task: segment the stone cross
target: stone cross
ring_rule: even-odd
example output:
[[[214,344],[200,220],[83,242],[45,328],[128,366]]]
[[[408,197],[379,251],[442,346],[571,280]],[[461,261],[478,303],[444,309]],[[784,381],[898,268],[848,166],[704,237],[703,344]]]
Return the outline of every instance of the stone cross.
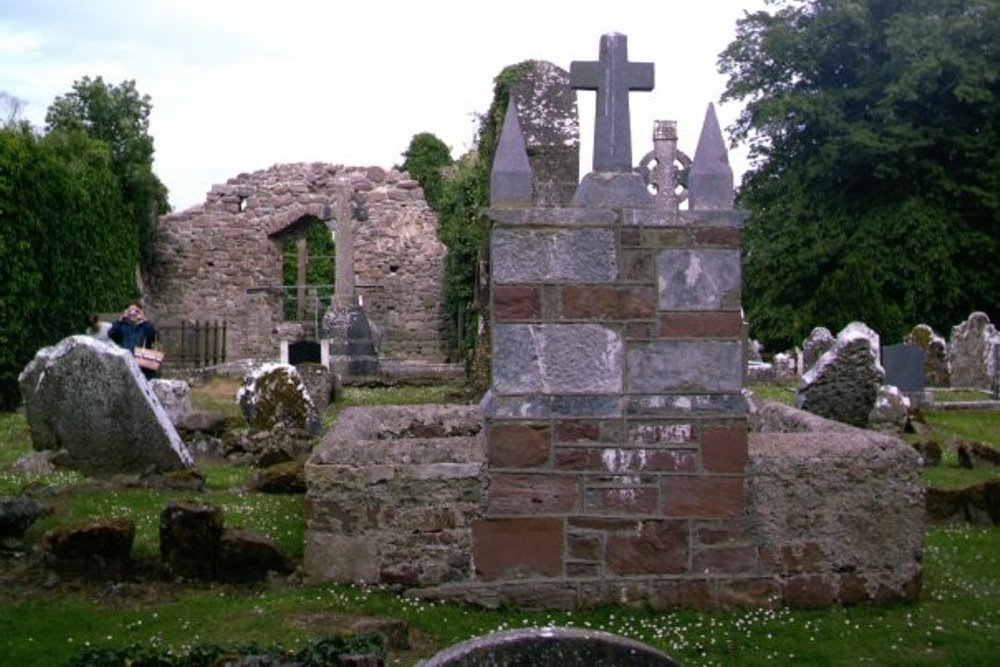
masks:
[[[345,184],[337,187],[337,195],[335,203],[335,273],[334,302],[338,305],[348,307],[356,304],[356,295],[353,248],[353,224],[350,207],[350,187]]]
[[[599,61],[573,61],[570,67],[570,86],[575,90],[597,90],[593,168],[595,172],[628,172],[632,170],[629,100],[630,90],[652,91],[654,84],[654,63],[627,62],[627,36],[617,33],[607,33],[600,38]]]

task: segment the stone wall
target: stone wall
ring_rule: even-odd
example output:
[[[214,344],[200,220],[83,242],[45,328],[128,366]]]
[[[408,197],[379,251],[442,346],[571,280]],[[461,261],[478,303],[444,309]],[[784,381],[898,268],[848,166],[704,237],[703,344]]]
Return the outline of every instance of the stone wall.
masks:
[[[282,284],[281,238],[304,219],[315,218],[333,228],[337,196],[357,196],[367,212],[367,220],[355,224],[354,258],[357,289],[369,318],[381,334],[380,354],[386,359],[411,359],[432,362],[446,361],[450,347],[443,301],[443,268],[446,249],[437,237],[437,217],[427,205],[418,183],[402,173],[377,167],[348,167],[319,163],[278,164],[266,170],[241,174],[211,189],[204,204],[162,217],[158,222],[154,268],[148,277],[148,310],[157,324],[185,320],[224,319],[228,321],[227,358],[278,358],[280,340],[297,334],[283,323],[282,292],[273,288]]]

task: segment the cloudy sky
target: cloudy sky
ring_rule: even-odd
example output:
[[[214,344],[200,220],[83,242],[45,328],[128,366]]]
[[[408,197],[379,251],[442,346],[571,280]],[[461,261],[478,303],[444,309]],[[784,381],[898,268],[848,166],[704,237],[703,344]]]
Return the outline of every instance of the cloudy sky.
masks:
[[[630,60],[655,63],[655,91],[631,95],[633,156],[637,162],[651,147],[652,122],[659,119],[678,120],[680,148],[692,155],[708,102],[718,102],[726,81],[716,70],[717,56],[734,37],[736,19],[764,6],[764,0],[504,0],[492,4],[469,0],[382,1],[232,0],[0,0],[0,90],[24,102],[22,117],[41,127],[47,107],[82,76],[102,76],[111,84],[133,79],[139,91],[153,98],[150,131],[155,140],[157,173],[170,190],[171,206],[179,210],[201,202],[211,186],[238,174],[285,162],[318,161],[361,166],[398,164],[413,134],[428,131],[446,141],[456,158],[473,144],[474,114],[484,112],[491,102],[493,77],[505,66],[528,59],[547,60],[567,70],[572,60],[597,60],[600,35],[611,31],[627,34]],[[594,92],[579,92],[584,171],[590,168]],[[723,126],[730,124],[740,109],[730,104],[718,109]],[[730,156],[738,175],[745,167],[745,151],[738,149]]]

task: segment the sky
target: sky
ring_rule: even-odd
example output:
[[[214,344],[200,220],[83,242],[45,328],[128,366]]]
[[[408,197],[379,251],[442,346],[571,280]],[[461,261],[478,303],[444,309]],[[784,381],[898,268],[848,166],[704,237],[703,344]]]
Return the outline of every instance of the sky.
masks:
[[[214,184],[279,163],[316,161],[355,166],[397,166],[413,135],[429,131],[445,141],[456,159],[474,145],[475,117],[491,103],[494,77],[506,66],[530,59],[546,60],[568,70],[572,60],[597,60],[600,35],[614,31],[627,35],[629,60],[655,63],[655,90],[631,94],[633,159],[636,163],[651,149],[653,120],[677,120],[680,150],[693,155],[708,102],[714,102],[723,128],[732,123],[741,109],[738,103],[719,104],[726,78],[717,72],[717,57],[734,38],[736,22],[745,12],[763,9],[765,0],[506,0],[490,3],[471,0],[353,0],[237,0],[0,0],[0,91],[22,101],[21,117],[42,128],[48,106],[83,76],[100,77],[112,85],[133,79],[139,92],[152,98],[149,132],[155,140],[155,172],[167,186],[174,211],[201,203]],[[591,169],[595,92],[578,91],[581,126],[581,175]],[[747,168],[745,147],[737,147],[729,156],[737,177]]]

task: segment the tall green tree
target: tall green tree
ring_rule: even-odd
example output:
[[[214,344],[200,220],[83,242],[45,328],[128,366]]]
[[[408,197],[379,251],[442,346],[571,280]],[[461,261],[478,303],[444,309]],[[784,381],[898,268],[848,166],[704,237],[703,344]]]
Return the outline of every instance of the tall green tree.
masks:
[[[747,15],[738,22],[736,38],[720,56],[720,71],[729,76],[724,99],[747,103],[733,129],[733,139],[749,143],[753,167],[744,177],[738,200],[752,213],[745,229],[744,300],[752,334],[774,350],[796,344],[816,325],[839,328],[854,318],[864,320],[890,342],[921,321],[944,331],[974,310],[984,310],[996,321],[1000,312],[1000,111],[1000,0],[770,0],[771,9]]]
[[[46,127],[48,131],[62,130],[66,131],[81,130],[91,137],[107,144],[110,151],[112,169],[116,176],[123,199],[138,236],[139,257],[142,269],[149,268],[153,255],[153,233],[157,216],[169,211],[167,189],[153,171],[154,143],[149,131],[149,119],[152,108],[151,98],[138,92],[134,81],[127,80],[116,86],[105,82],[101,76],[94,79],[84,77],[74,83],[70,92],[55,99],[46,114]]]
[[[17,376],[39,348],[83,330],[87,313],[116,311],[134,295],[134,271],[138,259],[136,234],[124,207],[107,146],[79,131],[53,132],[40,137],[25,122],[0,130],[0,286],[0,409],[10,409],[21,403]]]

